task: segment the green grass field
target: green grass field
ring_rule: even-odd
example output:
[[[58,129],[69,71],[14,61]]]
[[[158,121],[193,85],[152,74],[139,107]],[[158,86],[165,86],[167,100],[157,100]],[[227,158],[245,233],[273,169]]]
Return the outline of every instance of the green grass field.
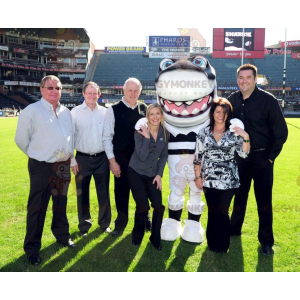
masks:
[[[92,215],[94,223],[87,238],[78,237],[76,199],[76,190],[73,176],[69,190],[68,215],[71,236],[77,244],[77,248],[71,250],[59,247],[55,241],[50,229],[52,216],[50,201],[42,239],[42,248],[40,254],[43,263],[35,268],[28,263],[23,250],[23,243],[26,226],[26,209],[29,187],[29,178],[27,168],[27,158],[17,147],[14,142],[14,136],[18,118],[0,118],[0,150],[1,154],[0,169],[0,231],[0,271],[7,271],[145,271],[187,271],[191,272],[200,271],[244,271],[248,272],[263,271],[279,272],[290,271],[300,271],[300,201],[300,157],[299,153],[300,145],[300,119],[287,119],[289,131],[289,138],[275,164],[275,178],[273,192],[274,224],[275,243],[273,256],[264,256],[259,253],[259,243],[257,239],[258,224],[257,207],[252,189],[250,193],[242,237],[232,237],[229,253],[224,255],[212,253],[207,248],[206,240],[199,246],[179,239],[174,242],[162,242],[163,250],[160,252],[153,248],[149,240],[150,233],[146,233],[142,245],[138,247],[131,244],[131,234],[135,205],[131,197],[130,202],[130,218],[129,223],[123,235],[115,239],[111,235],[103,234],[97,225],[97,204],[95,188],[92,183],[91,197]],[[163,198],[164,204],[167,208],[168,182],[168,171],[166,166],[163,184]],[[110,186],[113,221],[116,216],[113,188],[113,178],[112,176]],[[206,207],[201,218],[202,227],[206,228],[207,216]],[[182,219],[187,219],[187,211],[184,210]],[[110,228],[114,228],[113,222]],[[165,218],[168,213],[166,209]]]

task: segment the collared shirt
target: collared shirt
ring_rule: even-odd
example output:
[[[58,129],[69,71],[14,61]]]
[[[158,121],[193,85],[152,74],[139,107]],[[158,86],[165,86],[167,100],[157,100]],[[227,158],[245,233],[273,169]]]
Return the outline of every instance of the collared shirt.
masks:
[[[250,97],[244,100],[241,92],[238,91],[231,94],[228,99],[231,103],[233,107],[233,117],[242,120],[245,126],[245,131],[249,133],[251,144],[251,150],[263,149],[265,148],[268,152],[268,158],[273,161],[274,161],[281,151],[283,145],[287,139],[288,131],[286,123],[279,105],[277,99],[271,94],[256,87]]]
[[[132,156],[130,161],[129,166],[133,169],[138,173],[149,177],[153,177],[157,175],[163,176],[164,167],[167,161],[168,155],[168,143],[166,139],[167,134],[164,131],[161,125],[160,127],[157,136],[156,142],[150,133],[150,138],[143,137],[140,133],[136,132],[134,136],[135,142],[135,150]]]
[[[108,159],[115,157],[113,150],[113,145],[112,140],[113,142],[114,131],[115,121],[114,112],[112,107],[109,107],[106,112],[105,116],[102,140],[106,154]],[[121,101],[122,101],[127,107],[132,109],[133,111],[138,105],[137,103],[134,107],[130,107],[130,106],[125,100],[123,96]]]
[[[201,165],[201,175],[204,181],[203,186],[209,188],[213,188],[223,190],[237,188],[239,187],[239,177],[237,164],[234,158],[235,150],[241,158],[246,158],[248,153],[244,152],[242,147],[243,139],[241,136],[237,136],[229,130],[227,130],[217,143],[211,131],[209,125],[208,127],[201,129],[197,137],[197,145],[195,155],[194,165]]]
[[[44,161],[49,163],[53,163],[57,161],[64,161],[73,156],[73,145],[72,120],[70,111],[65,107],[59,103],[55,112],[52,105],[43,98],[41,100],[26,107],[19,116],[15,139],[17,146],[28,156],[39,161]]]
[[[86,105],[86,101],[82,104],[72,109],[71,113],[72,117],[74,138],[74,149],[81,152],[92,155],[104,151],[104,148],[102,142],[102,138],[104,119],[106,108],[102,107],[96,103],[96,107],[92,110]]]

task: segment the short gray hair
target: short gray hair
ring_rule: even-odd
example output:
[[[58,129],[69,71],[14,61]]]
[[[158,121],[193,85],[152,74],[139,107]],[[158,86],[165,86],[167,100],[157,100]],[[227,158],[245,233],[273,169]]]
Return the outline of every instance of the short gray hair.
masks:
[[[136,78],[132,77],[128,78],[125,82],[123,86],[123,90],[126,89],[126,86],[128,82],[132,82],[136,83],[139,87],[139,91],[140,93],[142,89],[142,85],[140,81]]]

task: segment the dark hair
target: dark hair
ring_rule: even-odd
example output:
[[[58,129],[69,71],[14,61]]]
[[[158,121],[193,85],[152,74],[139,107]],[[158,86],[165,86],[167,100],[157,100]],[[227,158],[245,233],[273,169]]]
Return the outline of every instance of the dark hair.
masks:
[[[214,119],[214,112],[217,107],[220,106],[223,108],[224,116],[227,115],[227,118],[225,122],[225,129],[228,130],[230,125],[230,121],[232,117],[232,111],[233,109],[231,104],[227,99],[220,97],[216,98],[218,99],[213,100],[210,111],[210,130],[213,131],[215,122]]]
[[[237,76],[239,76],[239,72],[243,70],[252,70],[254,77],[254,79],[257,75],[258,71],[257,67],[251,64],[245,64],[241,66],[237,69]]]

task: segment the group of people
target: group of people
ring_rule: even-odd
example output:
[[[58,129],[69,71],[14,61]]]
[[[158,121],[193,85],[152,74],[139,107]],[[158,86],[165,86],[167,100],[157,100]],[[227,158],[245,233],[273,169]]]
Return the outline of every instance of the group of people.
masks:
[[[61,95],[62,85],[58,77],[50,75],[42,79],[40,87],[42,97],[40,101],[30,105],[20,113],[15,139],[16,144],[29,157],[28,164],[30,187],[27,210],[27,222],[24,249],[30,263],[37,266],[41,261],[39,254],[44,223],[48,204],[51,196],[53,201],[53,216],[51,229],[58,243],[69,248],[77,247],[70,237],[68,220],[66,213],[68,188],[71,179],[70,168],[74,174],[76,183],[79,229],[81,237],[87,236],[92,224],[90,209],[90,180],[94,177],[99,207],[98,224],[104,232],[117,236],[122,234],[128,223],[129,197],[131,190],[136,206],[132,236],[133,245],[141,244],[145,230],[151,230],[150,242],[156,249],[161,250],[161,241],[160,230],[165,209],[162,203],[162,178],[168,155],[168,141],[169,135],[164,125],[164,114],[159,104],[155,103],[148,106],[138,101],[143,86],[137,78],[130,78],[123,84],[124,95],[121,101],[107,109],[98,105],[97,101],[101,94],[99,86],[93,82],[88,82],[83,89],[84,102],[70,111],[59,102]],[[276,98],[270,94],[256,87],[257,73],[256,67],[248,64],[240,67],[237,72],[237,81],[240,91],[233,93],[228,100],[222,98],[214,99],[210,112],[210,125],[198,133],[194,164],[196,186],[204,191],[208,207],[207,241],[210,249],[217,252],[227,252],[229,248],[230,235],[240,235],[245,214],[249,189],[253,178],[259,217],[259,240],[262,245],[262,253],[271,255],[274,242],[272,227],[272,192],[274,159],[278,156],[287,137],[287,127]],[[111,212],[109,189],[110,170],[114,176],[114,190],[117,213],[114,230],[110,230]],[[234,194],[235,198],[231,221],[229,217],[229,207]],[[149,200],[153,209],[152,221],[149,213],[150,209]]]
[[[288,132],[286,123],[277,100],[273,95],[256,87],[257,77],[257,68],[249,63],[237,68],[237,82],[239,91],[232,93],[228,99],[220,98],[213,102],[210,112],[210,126],[200,131],[197,140],[196,154],[194,163],[196,184],[198,188],[203,188],[208,207],[208,220],[206,233],[208,246],[212,251],[225,253],[229,250],[230,236],[238,236],[242,234],[242,227],[246,211],[249,190],[253,179],[258,212],[259,222],[258,238],[261,245],[260,253],[268,255],[273,253],[272,247],[274,244],[272,206],[272,194],[274,161],[281,151],[284,143],[287,139]],[[229,218],[229,207],[233,196],[235,196],[231,218]],[[245,130],[239,127],[241,123]]]
[[[137,204],[133,234],[133,244],[140,244],[146,228],[152,231],[150,239],[155,248],[161,249],[160,238],[160,227],[164,210],[161,193],[163,171],[167,160],[167,133],[163,125],[163,112],[159,105],[153,104],[148,107],[137,100],[143,87],[137,78],[129,78],[124,84],[124,96],[120,102],[107,109],[98,105],[97,101],[100,96],[100,88],[95,82],[88,82],[83,89],[84,103],[74,108],[71,112],[60,103],[62,85],[59,78],[51,75],[43,78],[40,87],[42,97],[40,101],[27,107],[19,117],[15,140],[16,144],[29,157],[28,166],[30,181],[30,189],[27,210],[27,222],[24,249],[30,263],[37,266],[41,261],[39,254],[44,223],[47,209],[51,195],[53,202],[53,216],[51,229],[59,245],[71,248],[77,247],[70,237],[68,220],[66,213],[68,187],[71,179],[70,168],[74,174],[76,183],[79,230],[81,236],[86,236],[92,225],[90,210],[90,180],[94,177],[99,207],[98,224],[104,232],[117,236],[122,234],[128,223],[128,210],[130,190],[131,189]],[[114,175],[117,215],[114,232],[110,230],[111,216],[109,185],[110,169]],[[134,130],[138,120],[146,117],[148,121],[139,131]],[[149,217],[148,197],[154,209],[152,223]],[[72,156],[76,148],[76,157]]]

